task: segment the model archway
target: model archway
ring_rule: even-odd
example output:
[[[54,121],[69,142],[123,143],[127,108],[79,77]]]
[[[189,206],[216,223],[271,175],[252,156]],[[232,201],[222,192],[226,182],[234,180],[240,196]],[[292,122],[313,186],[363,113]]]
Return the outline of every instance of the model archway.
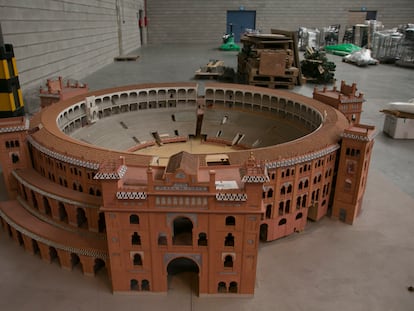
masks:
[[[175,287],[171,284],[181,284],[178,286],[184,286],[192,291],[198,295],[199,291],[199,274],[200,270],[199,267],[195,261],[189,258],[185,257],[179,257],[170,261],[167,267],[168,279],[168,288]]]

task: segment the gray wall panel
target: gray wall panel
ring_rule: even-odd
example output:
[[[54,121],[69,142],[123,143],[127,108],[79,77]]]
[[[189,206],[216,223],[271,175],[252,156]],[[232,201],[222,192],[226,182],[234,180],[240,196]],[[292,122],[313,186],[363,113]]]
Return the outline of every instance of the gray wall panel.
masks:
[[[256,10],[256,28],[264,32],[269,32],[271,28],[276,28],[288,30],[298,30],[299,26],[310,27],[324,27],[333,24],[341,24],[341,35],[347,24],[349,10],[360,10],[362,5],[369,10],[375,10],[379,13],[377,19],[382,22],[388,28],[396,27],[400,24],[414,23],[414,0],[367,0],[363,2],[355,0],[338,0],[334,1],[328,0],[257,0],[253,1],[245,0],[240,1],[232,0],[223,1],[219,0],[202,1],[198,0],[179,0],[175,1],[165,0],[148,0],[149,38],[149,43],[172,42],[215,42],[219,45],[222,35],[226,30],[226,10],[238,10],[242,6],[247,10]]]
[[[139,32],[137,14],[140,9],[144,9],[144,0],[12,0],[0,0],[0,18],[5,42],[13,44],[23,92],[30,90],[37,89],[47,78],[61,76],[65,78],[80,79],[112,62],[114,57],[122,53],[126,54],[139,48],[141,44]],[[119,43],[119,37],[117,12],[119,12],[122,39]]]

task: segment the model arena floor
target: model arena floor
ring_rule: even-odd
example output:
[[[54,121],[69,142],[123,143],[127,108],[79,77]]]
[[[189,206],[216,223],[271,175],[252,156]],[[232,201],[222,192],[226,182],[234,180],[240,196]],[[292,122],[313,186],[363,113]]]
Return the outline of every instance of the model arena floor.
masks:
[[[414,96],[414,70],[388,65],[381,65],[361,68],[341,62],[341,57],[328,55],[337,64],[336,77],[338,81],[344,80],[348,83],[356,82],[360,91],[365,94],[364,112],[362,116],[363,123],[376,125],[378,129],[362,213],[352,227],[326,217],[317,223],[308,223],[305,231],[273,242],[261,244],[257,272],[256,290],[253,298],[228,297],[196,297],[196,276],[190,273],[171,276],[169,282],[169,292],[165,295],[113,295],[104,273],[94,278],[86,277],[79,270],[69,271],[63,270],[56,264],[48,264],[26,252],[7,236],[6,232],[0,231],[0,310],[89,310],[167,310],[172,311],[209,310],[274,310],[315,311],[350,310],[354,311],[383,310],[409,311],[414,310],[414,293],[407,290],[414,282],[414,141],[394,140],[382,134],[383,114],[378,111],[385,108],[389,102],[406,101]],[[137,62],[116,62],[84,79],[92,90],[115,86],[147,82],[173,82],[192,81],[195,70],[212,59],[224,60],[226,66],[236,67],[237,59],[235,52],[221,52],[211,45],[186,46],[182,45],[149,46],[136,51],[141,56]],[[292,91],[312,97],[313,85],[303,85]],[[0,190],[5,188],[1,179]],[[6,199],[3,191],[0,199]]]

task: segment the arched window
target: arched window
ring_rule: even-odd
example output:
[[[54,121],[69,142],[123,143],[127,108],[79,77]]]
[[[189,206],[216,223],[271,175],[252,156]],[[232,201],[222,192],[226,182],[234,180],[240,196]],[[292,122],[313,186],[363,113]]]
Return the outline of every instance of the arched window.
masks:
[[[130,290],[137,291],[139,290],[139,282],[135,279],[131,279],[130,282]]]
[[[296,208],[299,209],[301,205],[301,201],[302,197],[300,196],[297,197]]]
[[[285,206],[285,213],[290,213],[290,202],[292,201],[288,200],[287,199]]]
[[[77,223],[78,227],[87,227],[88,225],[85,210],[82,208],[77,208],[76,213]]]
[[[17,163],[19,160],[19,156],[16,154],[14,153],[11,155],[12,159],[12,163]]]
[[[228,226],[235,226],[236,220],[235,222],[235,217],[233,216],[227,216],[225,220],[225,225]]]
[[[292,186],[293,185],[289,184],[287,189],[287,193],[291,193],[292,191]]]
[[[201,232],[200,234],[199,232],[198,245],[201,246],[207,246],[207,234],[203,232]]]
[[[278,225],[281,226],[286,224],[287,222],[288,221],[284,218],[280,220]]]
[[[93,188],[91,187],[90,186],[89,193],[91,195],[95,195],[95,192]]]
[[[193,243],[193,224],[191,220],[189,218],[185,217],[178,217],[174,219],[173,224],[173,244],[176,245],[192,245]]]
[[[130,224],[139,224],[139,216],[135,214],[131,214],[133,215],[130,215]]]
[[[142,266],[142,259],[140,254],[134,254],[133,261],[134,266]]]
[[[298,213],[296,216],[296,220],[300,219],[304,216],[303,215],[302,213]]]
[[[59,202],[58,207],[59,216],[59,220],[67,223],[68,221],[68,217],[64,204],[61,202]]]
[[[225,237],[225,241],[224,245],[227,246],[234,247],[234,237],[231,233],[227,233],[229,234]]]
[[[300,191],[303,187],[303,183],[304,182],[300,181],[298,187],[298,188]]]
[[[38,205],[37,200],[35,194],[33,190],[31,190],[32,199],[33,207],[37,209],[38,209]]]
[[[273,197],[273,189],[270,188],[267,193],[267,196],[268,198]]]
[[[165,233],[159,233],[158,238],[158,245],[167,245],[167,237]]]
[[[281,188],[280,194],[282,195],[286,194],[286,188],[287,187],[283,186]]]
[[[272,214],[272,206],[270,203],[268,206],[267,204],[266,211],[266,218],[270,219]]]
[[[150,284],[148,280],[144,279],[143,281],[142,279],[141,286],[142,291],[150,291]]]
[[[229,288],[229,292],[232,293],[237,293],[238,291],[238,287],[237,282],[230,282]]]
[[[131,244],[134,245],[141,245],[141,239],[137,232],[133,232],[135,233],[131,236]]]
[[[279,203],[279,209],[278,211],[279,215],[283,215],[284,211],[284,203],[283,201]]]
[[[302,206],[303,208],[306,207],[307,196],[306,193],[303,197],[302,202]]]
[[[51,215],[51,208],[48,200],[47,197],[43,197],[43,201],[44,209],[46,215]]]
[[[224,267],[227,268],[233,268],[233,257],[231,255],[227,255],[224,260]]]
[[[101,212],[99,213],[98,224],[98,231],[102,233],[102,232],[106,232],[106,225],[105,216],[103,212]]]
[[[307,178],[304,183],[304,188],[308,188],[309,184],[309,182]]]
[[[219,282],[218,285],[218,290],[217,288],[218,293],[226,293],[227,291],[227,287],[225,282]]]

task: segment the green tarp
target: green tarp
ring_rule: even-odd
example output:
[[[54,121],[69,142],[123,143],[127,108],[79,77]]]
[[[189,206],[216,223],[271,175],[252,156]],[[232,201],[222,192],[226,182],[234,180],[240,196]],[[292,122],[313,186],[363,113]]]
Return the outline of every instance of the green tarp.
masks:
[[[362,50],[360,49],[362,48],[353,44],[338,44],[336,45],[329,45],[324,47],[325,51],[332,54],[341,56],[345,56],[353,53],[354,52]]]

